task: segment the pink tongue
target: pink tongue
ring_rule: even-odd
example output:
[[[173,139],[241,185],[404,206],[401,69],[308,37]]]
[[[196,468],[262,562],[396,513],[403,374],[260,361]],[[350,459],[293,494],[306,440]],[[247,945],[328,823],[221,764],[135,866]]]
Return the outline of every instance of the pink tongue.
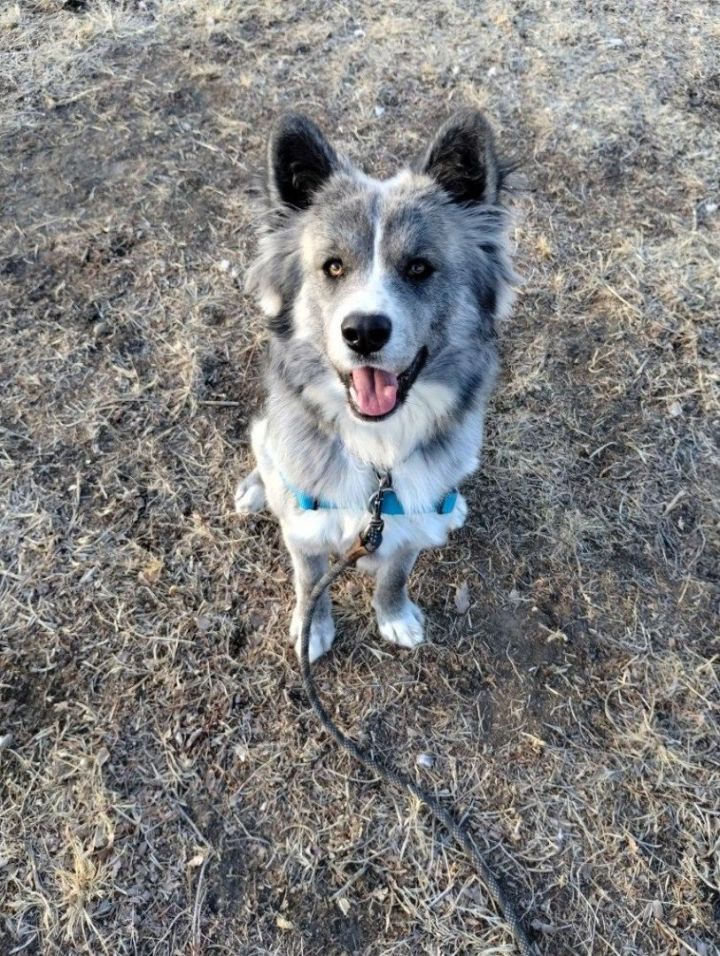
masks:
[[[352,381],[356,395],[356,400],[359,411],[364,415],[373,416],[380,416],[388,413],[394,408],[397,400],[397,393],[398,383],[397,376],[392,373],[369,367],[363,367],[353,370],[352,375]]]

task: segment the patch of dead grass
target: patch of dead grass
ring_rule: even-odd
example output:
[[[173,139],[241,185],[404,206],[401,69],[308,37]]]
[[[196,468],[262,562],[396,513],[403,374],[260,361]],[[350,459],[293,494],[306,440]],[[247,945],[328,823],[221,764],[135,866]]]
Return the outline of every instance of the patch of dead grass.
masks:
[[[703,4],[592,9],[576,4],[365,6],[142,2],[69,4],[36,0],[0,12],[2,111],[0,276],[3,316],[0,552],[0,950],[4,953],[420,953],[510,952],[507,936],[467,862],[417,804],[378,786],[318,733],[285,636],[291,597],[290,570],[273,521],[262,515],[241,523],[231,513],[233,483],[248,465],[247,422],[259,402],[263,335],[259,315],[239,290],[254,247],[247,186],[262,156],[269,121],[281,110],[301,104],[334,133],[341,146],[385,173],[416,150],[439,116],[463,101],[487,107],[511,151],[526,158],[516,237],[524,286],[504,335],[505,372],[491,411],[484,467],[469,485],[469,524],[441,554],[423,556],[412,584],[429,615],[432,642],[412,656],[379,645],[371,621],[368,584],[358,579],[337,592],[341,640],[317,676],[341,724],[451,797],[530,916],[545,954],[714,954],[718,935],[717,756],[718,356],[717,27]]]

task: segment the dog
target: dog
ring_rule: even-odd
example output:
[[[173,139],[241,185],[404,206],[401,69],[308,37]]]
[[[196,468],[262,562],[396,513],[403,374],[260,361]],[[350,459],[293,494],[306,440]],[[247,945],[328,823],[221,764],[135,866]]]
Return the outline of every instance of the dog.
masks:
[[[413,648],[424,640],[424,614],[408,596],[406,582],[421,549],[443,546],[450,532],[463,525],[468,507],[457,486],[478,467],[486,407],[498,370],[497,324],[511,311],[515,281],[507,239],[509,213],[504,198],[512,165],[498,155],[491,126],[480,112],[465,108],[442,124],[419,159],[386,181],[370,177],[337,152],[312,120],[293,113],[276,123],[269,140],[258,254],[247,275],[247,289],[256,295],[268,325],[267,397],[263,413],[250,427],[256,468],[238,485],[234,504],[242,516],[268,507],[278,519],[294,570],[296,601],[289,629],[297,650],[310,590],[327,569],[329,556],[345,553],[369,522],[368,503],[382,485],[385,530],[379,551],[361,559],[357,567],[375,575],[374,605],[380,636],[402,647]],[[330,649],[336,634],[327,592],[316,607],[311,626],[309,656],[312,662]]]

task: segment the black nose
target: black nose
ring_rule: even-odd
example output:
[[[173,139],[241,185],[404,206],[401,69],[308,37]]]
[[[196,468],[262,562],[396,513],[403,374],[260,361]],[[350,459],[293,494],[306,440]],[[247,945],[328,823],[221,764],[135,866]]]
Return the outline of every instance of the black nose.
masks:
[[[392,327],[390,319],[385,314],[370,314],[355,312],[348,315],[343,319],[341,327],[343,337],[348,346],[354,351],[365,356],[378,351],[387,343],[390,337]]]

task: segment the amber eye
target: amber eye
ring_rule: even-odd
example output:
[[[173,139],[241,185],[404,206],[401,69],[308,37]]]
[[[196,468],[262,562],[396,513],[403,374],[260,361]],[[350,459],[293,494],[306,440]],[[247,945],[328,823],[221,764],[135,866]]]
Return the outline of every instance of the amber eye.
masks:
[[[323,265],[323,270],[328,277],[335,279],[342,277],[344,275],[345,269],[342,260],[338,258],[331,258]]]
[[[417,280],[422,280],[428,278],[434,270],[430,263],[424,259],[418,258],[410,261],[407,266],[406,270],[406,274],[410,279]]]

